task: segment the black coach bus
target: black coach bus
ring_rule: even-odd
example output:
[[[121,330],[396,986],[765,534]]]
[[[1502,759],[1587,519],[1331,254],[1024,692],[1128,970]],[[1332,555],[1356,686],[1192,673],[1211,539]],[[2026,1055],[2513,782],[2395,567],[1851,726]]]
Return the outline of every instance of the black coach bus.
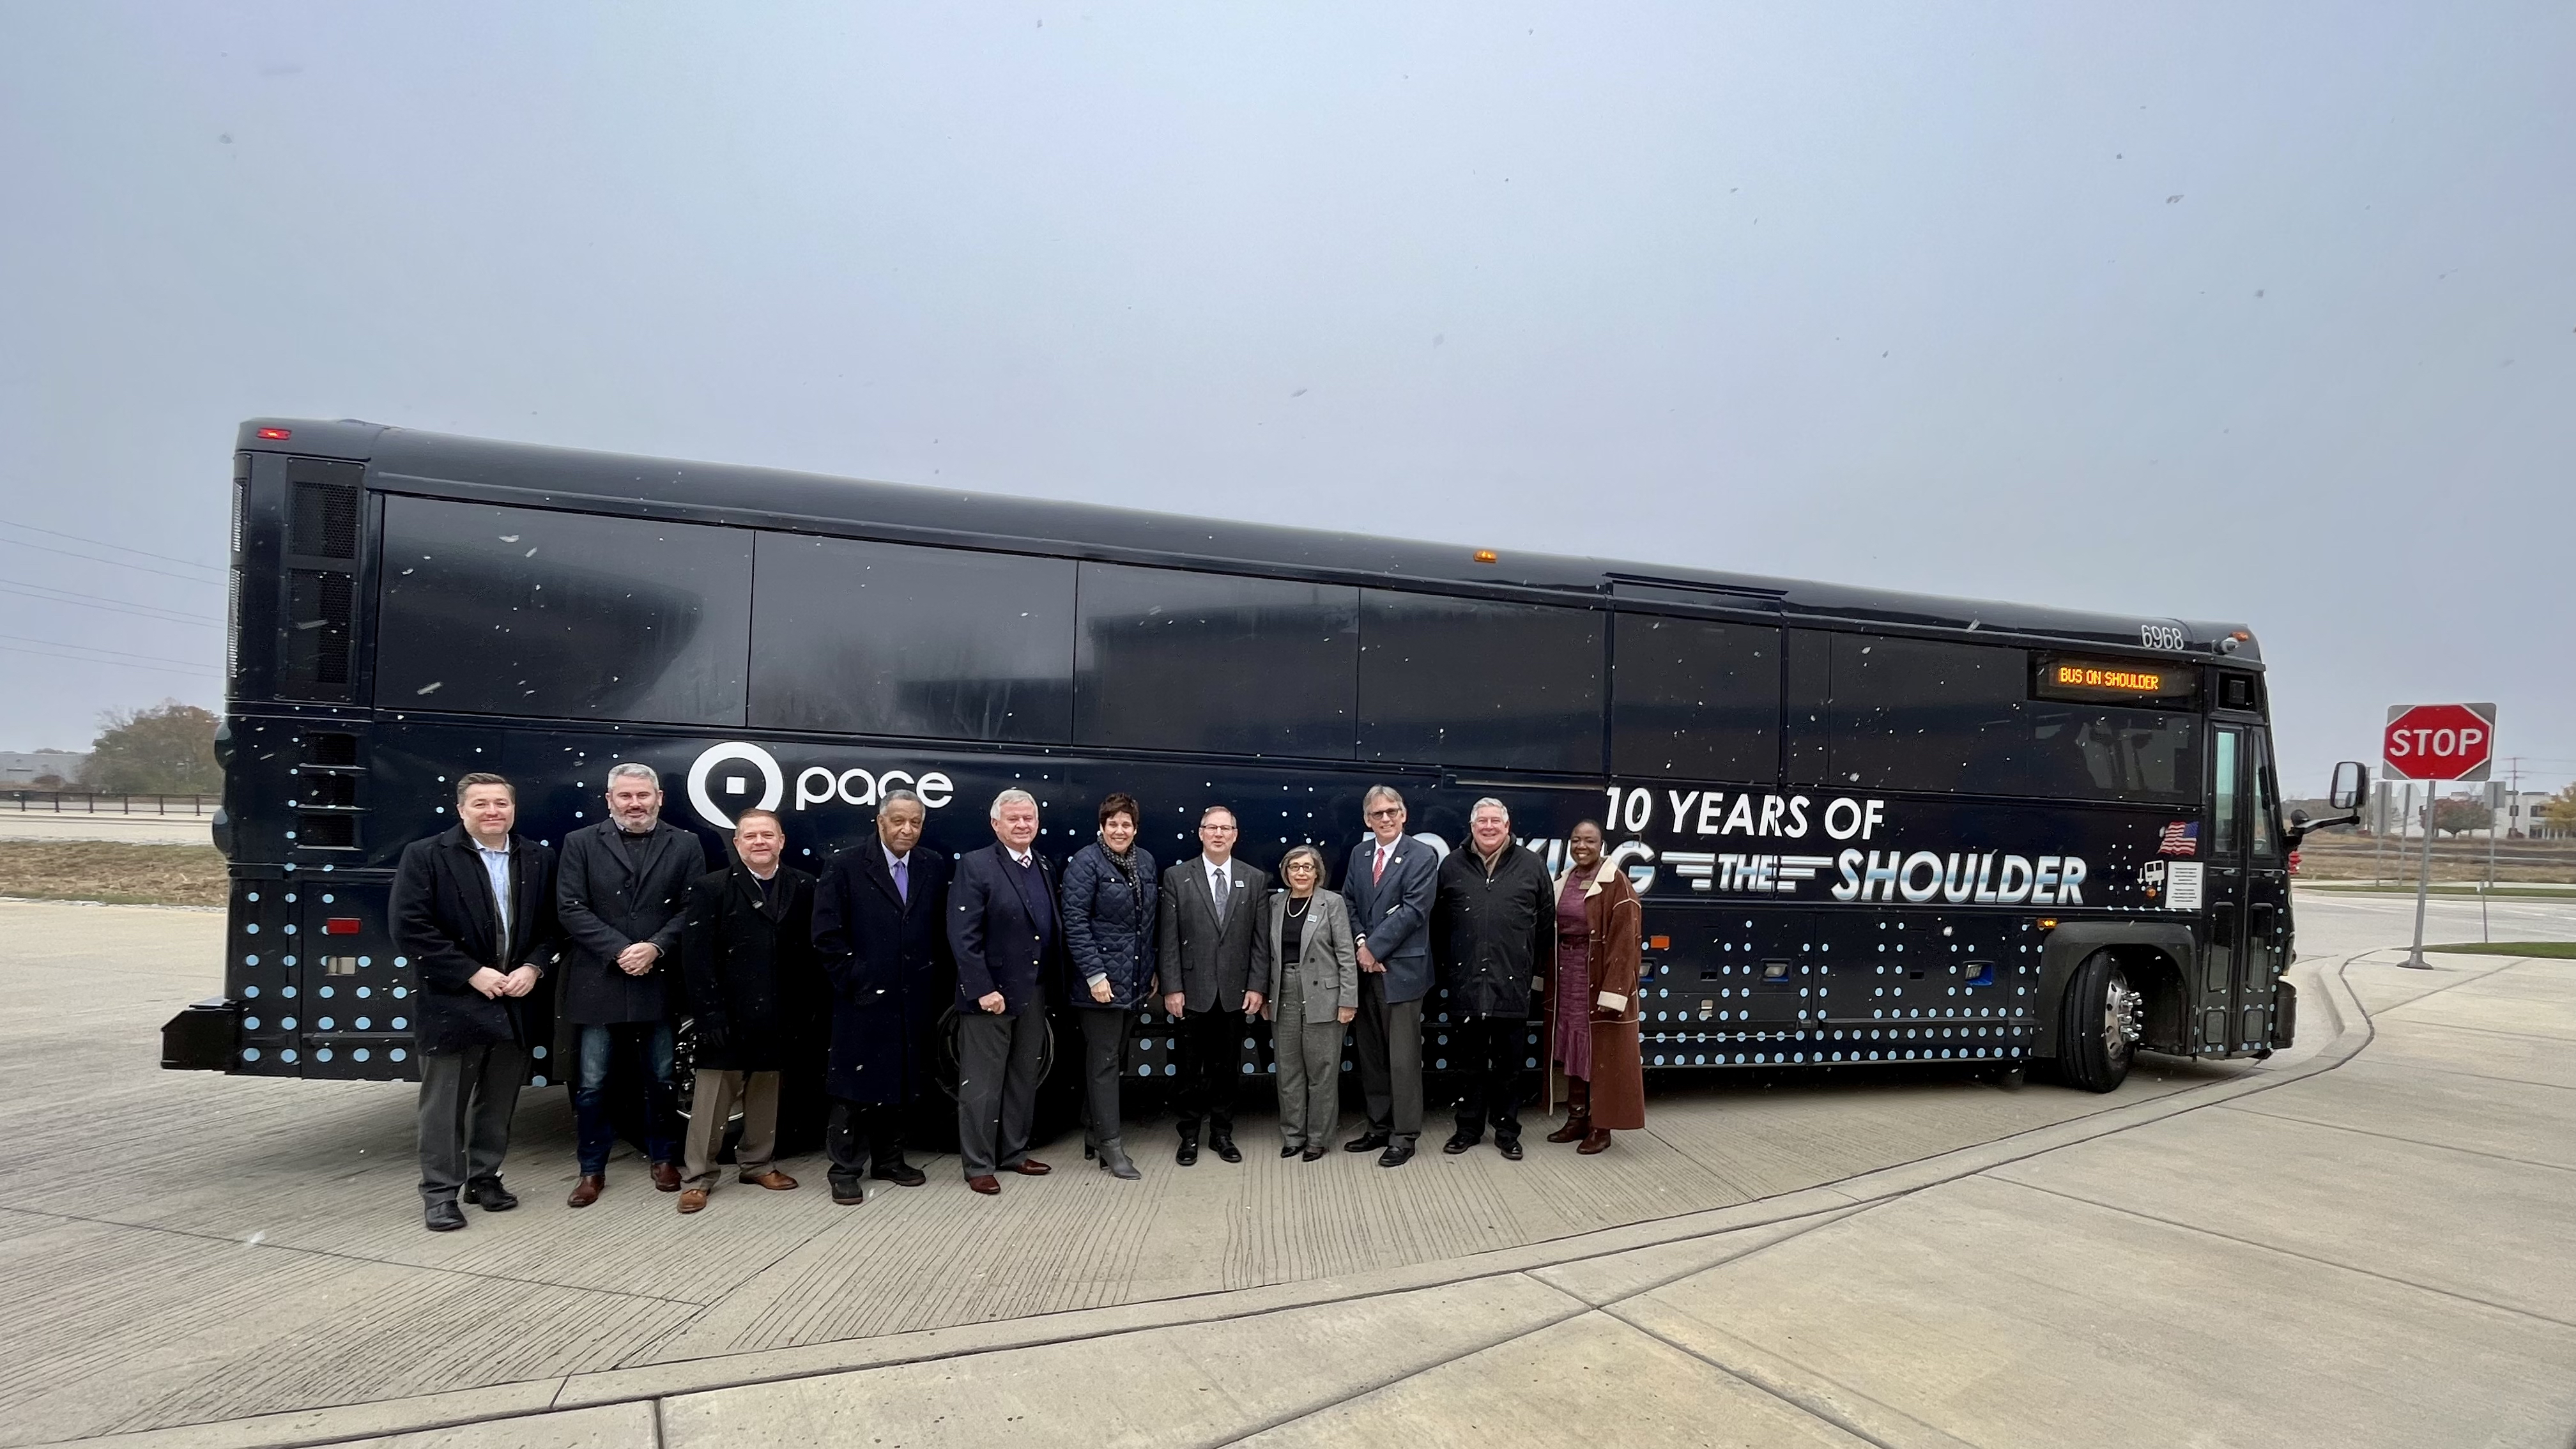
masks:
[[[1572,823],[1596,815],[1646,903],[1645,1061],[1652,1068],[2051,1063],[2073,1085],[2108,1091],[2139,1049],[2207,1058],[2268,1055],[2294,1032],[2290,899],[2259,647],[2238,625],[2100,615],[1366,537],[456,438],[377,425],[280,419],[244,424],[234,462],[225,798],[215,831],[231,875],[223,996],[185,1009],[165,1030],[164,1065],[261,1075],[393,1079],[412,1076],[408,967],[388,935],[387,894],[401,846],[447,824],[455,775],[494,769],[520,783],[522,831],[551,841],[599,814],[607,768],[634,759],[667,777],[666,817],[713,838],[749,803],[780,810],[800,863],[869,838],[880,791],[914,788],[930,808],[927,840],[952,854],[987,842],[986,803],[1015,784],[1043,802],[1042,851],[1064,858],[1090,838],[1094,801],[1116,789],[1146,802],[1143,840],[1165,860],[1189,857],[1202,804],[1231,805],[1255,865],[1311,840],[1338,866],[1360,835],[1364,788],[1393,783],[1435,849],[1463,838],[1468,805],[1494,794],[1553,868]],[[1149,1078],[1169,1071],[1164,1018],[1140,1012],[1127,1069]],[[1445,1066],[1446,1013],[1426,1011],[1426,1067]]]

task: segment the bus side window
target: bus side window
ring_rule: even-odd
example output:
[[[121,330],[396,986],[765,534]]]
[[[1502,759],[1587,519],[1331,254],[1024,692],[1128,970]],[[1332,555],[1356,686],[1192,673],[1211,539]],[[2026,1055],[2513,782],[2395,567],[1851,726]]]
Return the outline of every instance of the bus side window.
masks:
[[[2248,762],[2255,785],[2250,801],[2252,821],[2252,854],[2257,861],[2276,862],[2280,859],[2278,805],[2273,766],[2265,733],[2259,730],[2248,733]]]
[[[2219,727],[2214,734],[2212,774],[2210,857],[2233,859],[2241,853],[2238,821],[2240,813],[2242,731],[2232,727]]]
[[[1779,773],[1780,628],[1624,612],[1615,616],[1612,704],[1612,770],[1618,776],[1772,783]]]
[[[1358,703],[1360,759],[1591,773],[1602,769],[1604,616],[1589,610],[1369,589],[1361,590],[1361,646]]]
[[[1354,750],[1359,637],[1357,588],[1086,561],[1079,572],[1074,739],[1079,744],[1349,760]]]

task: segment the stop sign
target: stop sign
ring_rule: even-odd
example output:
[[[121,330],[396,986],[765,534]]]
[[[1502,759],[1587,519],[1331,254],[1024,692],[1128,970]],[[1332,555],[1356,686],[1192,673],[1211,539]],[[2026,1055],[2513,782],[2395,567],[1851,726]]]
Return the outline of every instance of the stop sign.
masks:
[[[2491,703],[2390,706],[2383,736],[2383,760],[2389,777],[2429,781],[2484,780],[2489,775],[2497,707]]]

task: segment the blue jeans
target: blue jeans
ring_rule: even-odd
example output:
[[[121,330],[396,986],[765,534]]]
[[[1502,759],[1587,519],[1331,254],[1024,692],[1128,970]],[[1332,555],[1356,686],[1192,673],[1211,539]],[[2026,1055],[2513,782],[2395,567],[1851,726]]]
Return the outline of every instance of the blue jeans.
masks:
[[[602,1175],[615,1140],[615,1128],[607,1097],[614,1043],[621,1037],[640,1045],[646,1064],[644,1137],[648,1159],[655,1163],[677,1162],[681,1149],[672,1128],[674,1105],[674,1035],[668,1023],[649,1022],[614,1025],[580,1025],[578,1059],[572,1094],[576,1117],[578,1163],[581,1176]]]

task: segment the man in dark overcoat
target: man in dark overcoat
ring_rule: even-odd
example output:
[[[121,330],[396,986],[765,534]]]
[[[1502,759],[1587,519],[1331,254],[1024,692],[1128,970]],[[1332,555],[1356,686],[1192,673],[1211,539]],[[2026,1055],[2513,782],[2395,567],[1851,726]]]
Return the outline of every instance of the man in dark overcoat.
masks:
[[[1030,792],[1013,787],[998,794],[989,812],[996,843],[960,858],[950,892],[947,934],[957,973],[955,1027],[959,1067],[958,1112],[961,1163],[969,1187],[982,1195],[1000,1192],[999,1173],[1044,1176],[1051,1166],[1027,1155],[1047,1035],[1047,992],[1068,970],[1055,866],[1034,851],[1040,813]]]
[[[781,863],[787,837],[776,813],[757,807],[742,810],[736,821],[730,865],[700,877],[688,889],[681,953],[693,1038],[694,1082],[679,1213],[701,1212],[720,1176],[717,1160],[731,1114],[739,1103],[744,1119],[736,1156],[738,1180],[774,1191],[794,1190],[796,1180],[775,1168],[781,1081],[795,1035],[795,1017],[815,971],[812,943],[813,876]]]
[[[646,1074],[643,1128],[653,1184],[661,1191],[680,1190],[679,1145],[673,1127],[674,1012],[680,1004],[676,983],[686,890],[707,868],[706,852],[697,835],[661,820],[662,793],[657,773],[643,764],[623,763],[609,770],[606,795],[610,818],[569,833],[558,870],[557,911],[567,942],[563,960],[561,1015],[579,1028],[574,1083],[579,1178],[566,1203],[578,1209],[598,1200],[615,1135],[608,1090],[611,1063],[621,1042],[641,1052]]]
[[[1222,805],[1204,809],[1198,828],[1202,854],[1168,867],[1162,877],[1157,908],[1157,972],[1167,1012],[1175,1018],[1179,1031],[1176,1163],[1190,1167],[1199,1159],[1201,1122],[1207,1122],[1210,1149],[1230,1164],[1242,1158],[1232,1136],[1234,1099],[1240,1090],[1247,1020],[1261,1011],[1266,977],[1256,979],[1253,964],[1259,932],[1258,918],[1271,882],[1267,874],[1231,857],[1240,830],[1234,813]]]
[[[887,791],[879,805],[875,838],[835,854],[815,887],[813,943],[832,987],[831,1039],[825,1086],[832,1101],[825,1137],[834,1203],[853,1206],[865,1201],[862,1173],[901,1186],[920,1186],[927,1176],[905,1160],[902,1123],[930,1080],[936,1057],[936,1029],[950,999],[952,975],[945,918],[951,864],[943,854],[920,844],[927,809],[914,791]]]
[[[459,1199],[498,1212],[517,1206],[500,1177],[517,1097],[528,1075],[531,1055],[551,1035],[551,972],[558,956],[553,852],[513,832],[516,796],[509,782],[496,774],[472,773],[460,777],[456,798],[458,826],[405,847],[391,892],[392,933],[418,984],[414,1032],[420,1079],[418,1138],[425,1223],[434,1232],[466,1226]]]
[[[1553,882],[1541,857],[1512,840],[1508,809],[1498,800],[1486,797],[1471,809],[1469,842],[1446,858],[1439,871],[1432,937],[1452,1015],[1450,1055],[1469,1078],[1456,1107],[1456,1131],[1443,1147],[1444,1154],[1461,1154],[1477,1144],[1490,1117],[1499,1153],[1513,1161],[1523,1157],[1519,1111],[1532,1086],[1529,1037],[1532,1000],[1553,968],[1555,933]]]

